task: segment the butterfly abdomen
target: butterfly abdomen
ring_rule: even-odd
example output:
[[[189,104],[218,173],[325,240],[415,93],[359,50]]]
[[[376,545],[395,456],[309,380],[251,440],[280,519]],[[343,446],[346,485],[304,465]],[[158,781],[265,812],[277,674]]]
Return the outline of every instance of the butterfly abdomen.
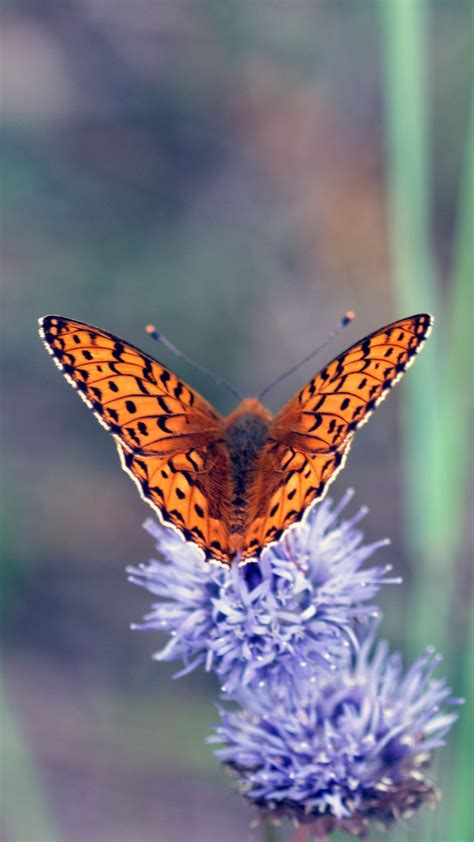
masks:
[[[249,484],[259,455],[268,438],[268,430],[271,418],[270,412],[255,399],[245,399],[225,421],[224,439],[229,453],[232,483],[232,513],[230,527],[231,532],[238,532],[242,529],[247,501]]]

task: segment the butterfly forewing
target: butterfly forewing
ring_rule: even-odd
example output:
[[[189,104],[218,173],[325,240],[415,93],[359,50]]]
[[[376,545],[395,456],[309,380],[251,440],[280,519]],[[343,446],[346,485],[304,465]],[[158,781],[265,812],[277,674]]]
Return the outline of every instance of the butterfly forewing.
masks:
[[[104,331],[83,323],[55,316],[46,316],[42,322],[42,335],[46,346],[69,381],[95,413],[102,424],[126,446],[133,451],[162,453],[182,448],[182,440],[189,438],[189,448],[198,440],[203,442],[218,437],[221,419],[208,403],[166,368],[133,346]]]
[[[411,318],[401,320],[373,333],[344,352],[326,366],[293,398],[275,418],[273,424],[273,433],[277,439],[284,438],[286,443],[308,452],[325,452],[342,446],[350,434],[367,421],[373,411],[411,363],[427,338],[433,318],[427,314],[421,314]]]
[[[222,436],[222,419],[208,403],[168,369],[133,346],[104,331],[84,323],[57,316],[46,316],[41,322],[41,334],[47,348],[66,377],[101,422],[116,439],[123,467],[136,482],[142,495],[167,523],[177,528],[185,537],[198,545],[207,555],[226,563],[230,562],[229,541],[224,514],[230,498],[229,473],[225,452],[218,443]]]
[[[358,342],[327,365],[280,411],[269,428],[269,440],[262,452],[252,487],[249,492],[249,508],[243,559],[258,557],[263,547],[279,539],[287,528],[302,518],[312,504],[321,499],[343,465],[355,430],[362,425],[411,363],[428,336],[433,320],[429,314],[420,314],[391,324]]]

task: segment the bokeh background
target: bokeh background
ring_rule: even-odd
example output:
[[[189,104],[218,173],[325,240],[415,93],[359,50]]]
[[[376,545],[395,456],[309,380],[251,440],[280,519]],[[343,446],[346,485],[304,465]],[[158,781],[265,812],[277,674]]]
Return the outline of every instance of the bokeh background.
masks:
[[[393,319],[426,309],[438,319],[429,345],[401,385],[357,437],[349,462],[330,492],[337,499],[349,485],[356,488],[355,503],[371,506],[364,526],[369,540],[389,535],[393,545],[382,554],[404,578],[404,584],[383,594],[383,633],[410,658],[432,642],[445,654],[443,670],[458,695],[473,696],[470,618],[469,477],[472,382],[472,250],[474,143],[472,97],[472,4],[468,2],[298,2],[107,0],[4,0],[2,12],[3,165],[2,316],[4,454],[1,685],[3,836],[9,842],[256,842],[263,832],[248,826],[253,817],[202,741],[215,718],[216,683],[200,672],[173,682],[173,668],[150,661],[159,637],[128,630],[150,605],[146,594],[126,581],[125,566],[146,560],[154,551],[140,524],[150,512],[119,468],[113,444],[53,367],[35,332],[38,315],[57,312],[99,325],[156,354],[226,413],[233,407],[232,397],[149,341],[142,327],[152,320],[183,350],[251,395],[321,341],[346,309],[355,309],[358,319],[320,358],[270,393],[269,404],[275,410],[327,359],[358,338]],[[435,816],[426,813],[388,838],[426,842],[468,842],[474,835],[469,823],[472,779],[469,712],[467,706],[433,772],[446,794]]]

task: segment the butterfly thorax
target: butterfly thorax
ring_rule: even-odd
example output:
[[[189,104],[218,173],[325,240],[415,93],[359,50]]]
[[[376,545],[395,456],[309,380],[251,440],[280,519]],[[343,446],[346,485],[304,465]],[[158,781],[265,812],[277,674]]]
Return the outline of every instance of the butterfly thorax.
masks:
[[[247,500],[247,492],[257,459],[268,437],[268,430],[271,419],[271,413],[256,399],[250,398],[244,400],[231,415],[225,419],[224,438],[230,458],[231,474],[233,490],[232,505],[234,516],[231,531],[238,531],[242,524]]]

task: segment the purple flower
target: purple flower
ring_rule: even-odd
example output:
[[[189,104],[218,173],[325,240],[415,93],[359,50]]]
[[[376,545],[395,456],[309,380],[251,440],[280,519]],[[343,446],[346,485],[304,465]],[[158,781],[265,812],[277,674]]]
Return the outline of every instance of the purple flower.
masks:
[[[337,827],[353,834],[363,834],[371,817],[385,825],[410,813],[423,803],[436,799],[436,791],[423,773],[433,750],[441,745],[457,714],[440,710],[440,705],[456,704],[444,681],[430,677],[440,658],[430,648],[404,673],[399,654],[389,655],[385,641],[373,646],[377,623],[375,622],[343,670],[327,674],[316,686],[296,675],[293,694],[285,694],[278,686],[257,690],[242,689],[234,695],[241,706],[235,709],[228,704],[220,709],[221,723],[208,741],[224,745],[216,753],[222,762],[233,769],[239,780],[241,790],[247,799],[271,817],[290,817],[300,822],[311,822],[321,835],[328,834]]]
[[[169,637],[167,644],[154,657],[159,660],[183,660],[182,675],[200,664],[217,673],[222,683],[222,690],[230,695],[239,687],[263,687],[268,681],[292,692],[295,680],[316,684],[346,664],[357,641],[354,630],[355,623],[378,615],[378,610],[371,602],[381,584],[400,581],[389,577],[390,565],[361,569],[363,564],[387,540],[363,544],[363,534],[355,525],[367,511],[363,508],[349,520],[339,520],[340,513],[354,494],[350,490],[336,507],[328,499],[315,508],[304,522],[290,531],[286,540],[264,552],[259,563],[229,569],[202,562],[192,546],[183,542],[173,531],[148,520],[144,526],[156,540],[159,558],[137,568],[129,568],[130,579],[160,598],[137,628],[164,631]]]

